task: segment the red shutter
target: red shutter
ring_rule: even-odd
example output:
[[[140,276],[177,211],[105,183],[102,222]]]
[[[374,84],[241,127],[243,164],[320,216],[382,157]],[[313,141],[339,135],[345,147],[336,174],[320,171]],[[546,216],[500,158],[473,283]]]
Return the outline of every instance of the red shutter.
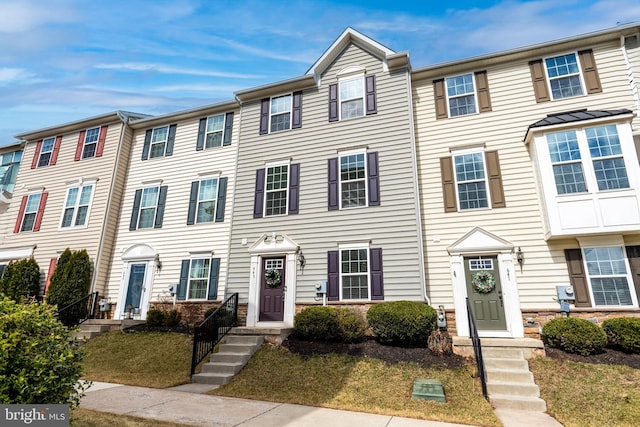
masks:
[[[14,228],[14,233],[19,233],[20,231],[21,226],[27,201],[28,200],[28,196],[24,195],[22,199],[18,214]]]
[[[44,294],[46,294],[49,286],[50,284],[51,278],[55,270],[57,263],[58,258],[51,258],[48,271],[47,272],[46,280],[45,285]]]
[[[74,161],[79,161],[81,158],[83,150],[86,132],[85,130],[84,130],[79,133],[79,136],[75,154]]]
[[[59,150],[61,144],[62,136],[57,136],[55,140],[55,141],[49,165],[52,166],[56,164]]]
[[[39,231],[45,207],[48,194],[47,192],[43,192],[41,195],[40,201],[39,205],[34,224],[33,231],[35,232]]]
[[[108,126],[107,127],[106,125],[101,127],[97,144],[96,152],[95,156],[97,157],[101,157],[103,153],[106,137]]]
[[[36,145],[36,147],[33,159],[32,158],[31,169],[32,169],[36,168],[38,163],[39,157],[41,150],[43,140],[39,140]]]

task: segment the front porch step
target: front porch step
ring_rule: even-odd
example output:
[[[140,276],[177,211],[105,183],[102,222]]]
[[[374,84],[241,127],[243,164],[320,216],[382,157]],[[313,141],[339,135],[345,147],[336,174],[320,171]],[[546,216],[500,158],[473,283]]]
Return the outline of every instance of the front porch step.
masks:
[[[293,332],[293,328],[269,328],[249,327],[243,326],[245,327],[235,327],[231,329],[229,336],[241,335],[259,336],[263,336],[266,342],[279,345]]]
[[[531,411],[542,412],[546,412],[547,408],[544,400],[538,397],[530,397],[494,394],[490,396],[490,401],[495,408],[500,409],[509,409]]]
[[[265,340],[264,336],[250,335],[228,335],[218,347],[218,351],[211,354],[209,362],[202,365],[201,372],[192,376],[192,383],[197,383],[217,385],[222,385],[228,382],[243,368],[254,353],[261,347]]]

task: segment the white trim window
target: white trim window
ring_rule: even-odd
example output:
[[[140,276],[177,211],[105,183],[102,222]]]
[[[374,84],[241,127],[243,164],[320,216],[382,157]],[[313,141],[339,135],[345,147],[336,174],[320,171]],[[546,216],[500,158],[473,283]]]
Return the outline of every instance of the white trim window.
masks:
[[[265,194],[265,216],[286,215],[288,211],[289,177],[290,165],[288,164],[266,165]]]
[[[270,100],[270,114],[269,118],[270,128],[270,132],[274,132],[291,129],[292,109],[292,94],[282,95],[283,96],[272,97]]]
[[[162,127],[154,128],[152,132],[150,149],[150,153],[149,157],[152,158],[161,157],[165,156],[169,130],[169,126],[164,126]]]
[[[580,64],[578,62],[578,56],[576,52],[544,59],[546,74],[551,91],[552,99],[559,99],[583,95],[585,94],[583,86]]]
[[[156,186],[157,187],[149,187],[142,189],[142,192],[139,211],[138,226],[137,228],[152,228],[154,227],[159,198],[159,193],[160,187]]]
[[[86,227],[88,223],[89,212],[93,194],[94,183],[89,183],[82,185],[68,188],[62,215],[60,228],[65,228]]]
[[[369,300],[371,295],[370,286],[370,274],[369,245],[364,244],[360,245],[356,245],[340,247],[340,300]]]
[[[34,228],[42,195],[42,193],[33,193],[28,196],[23,216],[20,230],[21,232],[28,231],[32,231]]]
[[[9,193],[13,193],[14,188],[23,152],[20,150],[7,153],[0,155],[0,191],[6,191]]]
[[[97,127],[86,130],[83,146],[82,159],[93,157],[95,157],[99,136],[100,131],[100,127]]]
[[[558,196],[559,195],[577,193],[593,192],[590,188],[601,191],[625,189],[630,187],[629,180],[618,133],[617,125],[602,125],[588,128],[574,129],[546,134],[546,138]]]
[[[214,222],[215,218],[217,201],[219,182],[218,177],[211,177],[200,180],[198,192],[196,223],[210,222]]]
[[[338,80],[339,88],[339,102],[340,120],[360,117],[365,115],[365,82],[364,75],[359,75],[346,78],[342,78]]]
[[[462,150],[452,153],[454,168],[454,176],[458,202],[458,209],[461,210],[489,208],[489,203],[490,197],[486,171],[485,156],[483,150],[473,149],[468,150]]]
[[[611,246],[609,247],[593,247],[583,248],[583,255],[593,300],[595,306],[629,306],[634,304],[629,284],[633,283],[629,271],[623,247],[619,246]]]
[[[447,103],[450,117],[477,113],[478,109],[476,101],[476,91],[474,79],[474,75],[471,73],[445,78],[447,99]]]
[[[216,115],[207,117],[205,140],[205,149],[217,147],[221,147],[223,143],[224,130],[225,122],[225,114],[220,114]]]
[[[206,300],[208,295],[211,263],[211,258],[192,258],[190,261],[187,295],[187,299],[192,300]]]
[[[55,143],[55,137],[50,137],[52,138],[47,138],[43,140],[41,147],[38,163],[38,167],[48,166],[50,163]]]
[[[348,208],[366,206],[368,205],[367,186],[367,172],[366,151],[358,151],[354,152],[344,152],[339,155],[339,178],[340,198],[341,208]]]

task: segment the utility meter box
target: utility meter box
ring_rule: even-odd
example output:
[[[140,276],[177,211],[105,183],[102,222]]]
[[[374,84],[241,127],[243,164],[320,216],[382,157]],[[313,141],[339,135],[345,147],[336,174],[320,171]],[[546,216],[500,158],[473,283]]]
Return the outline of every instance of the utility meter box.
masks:
[[[564,300],[567,301],[571,301],[575,300],[574,290],[572,286],[557,286],[557,290],[558,300],[560,301]]]
[[[315,287],[317,295],[318,294],[326,294],[327,292],[327,281],[318,281],[320,282],[316,282]]]
[[[177,293],[177,289],[178,285],[176,284],[172,284],[168,286],[168,292],[172,295],[176,294]]]

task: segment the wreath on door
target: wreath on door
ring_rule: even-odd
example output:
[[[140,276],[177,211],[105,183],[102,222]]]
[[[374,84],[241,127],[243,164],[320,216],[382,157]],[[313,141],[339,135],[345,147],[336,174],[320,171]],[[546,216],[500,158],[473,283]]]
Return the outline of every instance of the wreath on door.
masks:
[[[495,278],[493,274],[487,271],[481,271],[474,274],[471,281],[472,286],[475,291],[482,294],[487,294],[491,292],[495,289],[496,282]]]
[[[266,283],[270,288],[274,288],[279,286],[281,283],[281,274],[279,270],[273,269],[268,269],[265,273],[265,279]]]

